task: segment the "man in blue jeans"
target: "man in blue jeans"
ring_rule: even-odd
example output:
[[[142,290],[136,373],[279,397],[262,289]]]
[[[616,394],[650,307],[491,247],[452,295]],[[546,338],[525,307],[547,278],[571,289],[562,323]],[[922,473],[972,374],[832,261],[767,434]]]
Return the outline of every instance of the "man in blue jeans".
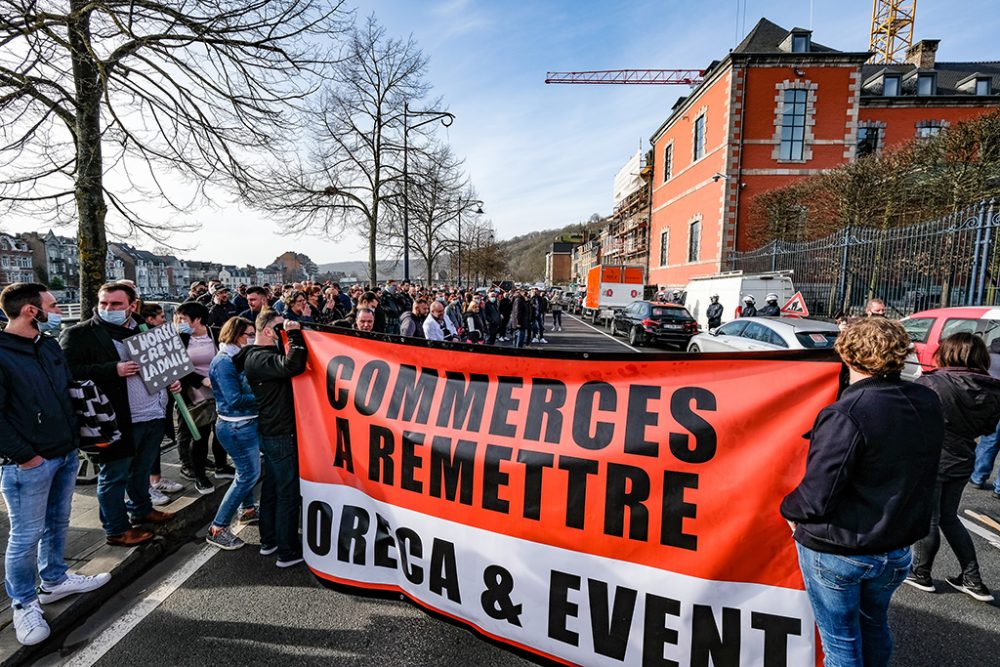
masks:
[[[139,332],[136,318],[137,293],[129,283],[106,283],[98,290],[98,307],[92,317],[63,331],[60,340],[73,376],[78,380],[92,380],[108,398],[115,412],[122,438],[103,449],[100,456],[97,490],[101,519],[109,545],[130,547],[151,540],[154,533],[140,528],[140,524],[163,524],[173,519],[174,514],[153,509],[149,490],[149,476],[159,453],[165,430],[167,389],[149,394],[141,377],[139,364],[130,357],[124,340]],[[180,381],[169,386],[169,391],[180,391]]]
[[[49,629],[39,605],[96,589],[111,579],[107,572],[92,576],[68,574],[64,551],[77,472],[77,422],[69,394],[71,379],[64,355],[55,339],[42,333],[57,328],[62,315],[52,294],[39,283],[14,283],[0,292],[0,305],[10,322],[0,336],[0,456],[3,460],[0,487],[9,512],[10,534],[5,555],[5,588],[12,601],[13,619],[18,642],[34,646],[49,637]],[[36,581],[40,574],[41,585],[36,591]]]
[[[870,318],[849,326],[839,336],[835,348],[850,369],[850,384],[838,401],[819,412],[812,431],[804,479],[781,503],[781,513],[792,529],[807,595],[812,605],[824,651],[826,667],[887,667],[893,643],[887,613],[891,596],[908,575],[911,561],[910,546],[928,533],[932,507],[932,496],[944,434],[944,417],[938,396],[926,387],[902,381],[899,375],[909,351],[909,338],[900,324],[885,318]]]
[[[234,368],[244,373],[256,398],[261,451],[263,455],[265,473],[261,490],[259,516],[262,555],[278,554],[277,567],[287,568],[303,562],[299,531],[300,492],[294,406],[291,378],[305,371],[307,353],[299,322],[284,319],[273,310],[265,310],[256,319],[256,344],[244,347],[233,358]],[[288,337],[287,353],[281,351],[280,334],[276,327],[283,324]]]
[[[980,437],[975,452],[975,466],[969,484],[980,489],[989,489],[989,481],[1000,447],[1000,423],[994,433]],[[989,344],[989,350],[991,362],[989,370],[990,375],[996,378],[1000,378],[1000,338],[996,338]],[[1000,473],[993,486],[993,498],[1000,501]]]

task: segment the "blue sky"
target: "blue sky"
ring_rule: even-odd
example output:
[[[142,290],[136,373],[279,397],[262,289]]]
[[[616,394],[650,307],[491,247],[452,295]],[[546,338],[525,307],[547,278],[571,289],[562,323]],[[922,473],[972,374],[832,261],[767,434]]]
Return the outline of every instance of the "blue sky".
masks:
[[[736,30],[736,0],[632,0],[628,2],[585,0],[369,0],[356,3],[359,19],[372,12],[395,36],[411,34],[430,59],[428,78],[457,120],[441,133],[462,157],[501,238],[578,222],[593,213],[611,212],[613,176],[639,146],[647,148],[650,135],[665,118],[675,99],[689,91],[685,86],[559,86],[543,84],[546,71],[627,68],[704,68],[712,59],[721,59],[762,15],[786,27],[810,27],[810,0],[747,0],[745,30]],[[227,262],[265,264],[287,249],[308,253],[318,263],[363,258],[360,240],[348,236],[339,240],[283,237],[273,223],[252,212],[231,208],[196,215],[204,224],[188,257]],[[1000,60],[1000,46],[996,46],[995,0],[922,0],[918,5],[915,38],[940,38],[939,60]],[[813,0],[813,40],[843,50],[867,50],[872,0]],[[17,231],[33,227],[23,220],[13,226]]]

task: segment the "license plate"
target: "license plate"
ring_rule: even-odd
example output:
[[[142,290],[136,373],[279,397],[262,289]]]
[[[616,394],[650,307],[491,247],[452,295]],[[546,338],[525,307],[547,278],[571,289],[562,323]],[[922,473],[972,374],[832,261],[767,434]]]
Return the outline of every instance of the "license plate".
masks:
[[[661,326],[666,329],[677,330],[683,329],[683,325],[678,324],[666,324]]]

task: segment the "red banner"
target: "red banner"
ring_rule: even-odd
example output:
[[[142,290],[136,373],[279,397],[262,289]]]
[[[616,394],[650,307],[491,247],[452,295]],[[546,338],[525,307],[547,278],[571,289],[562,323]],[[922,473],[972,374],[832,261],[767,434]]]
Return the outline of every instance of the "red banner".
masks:
[[[802,478],[808,445],[804,437],[819,410],[837,397],[840,363],[828,354],[772,353],[753,355],[524,354],[443,343],[393,343],[350,332],[306,331],[310,366],[295,382],[307,565],[320,577],[357,586],[400,591],[420,604],[470,624],[488,636],[570,664],[685,665],[689,664],[814,665],[820,653],[789,530],[778,511],[779,502]]]

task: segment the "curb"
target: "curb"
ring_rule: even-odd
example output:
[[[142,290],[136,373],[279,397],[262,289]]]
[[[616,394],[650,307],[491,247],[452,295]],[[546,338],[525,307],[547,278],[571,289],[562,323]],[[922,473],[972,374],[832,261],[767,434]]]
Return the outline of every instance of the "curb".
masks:
[[[111,572],[111,580],[101,588],[86,594],[72,596],[50,605],[43,605],[44,615],[50,627],[50,637],[38,645],[24,646],[17,641],[12,621],[12,611],[8,608],[0,614],[0,667],[11,667],[25,665],[58,647],[63,639],[83,620],[135,580],[152,566],[191,540],[195,530],[212,521],[219,502],[201,502],[217,497],[214,493],[202,496],[181,496],[167,506],[158,509],[175,512],[176,516],[170,523],[155,528],[156,537],[146,544],[129,548],[99,545],[81,557],[87,562],[74,571],[87,576],[103,572]],[[216,491],[225,490],[229,484],[228,479],[224,485],[216,487]]]

